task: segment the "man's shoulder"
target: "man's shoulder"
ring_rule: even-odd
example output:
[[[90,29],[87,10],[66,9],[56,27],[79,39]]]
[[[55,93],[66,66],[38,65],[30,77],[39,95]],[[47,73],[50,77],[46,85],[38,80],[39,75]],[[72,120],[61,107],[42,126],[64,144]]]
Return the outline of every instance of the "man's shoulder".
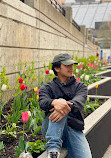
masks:
[[[80,82],[76,81],[75,84],[78,88],[79,85],[79,87],[83,86],[81,87],[86,87],[87,89],[87,85],[83,82],[79,81]]]
[[[54,85],[54,81],[53,80],[49,82],[43,85],[42,85],[40,89],[45,88],[52,87]]]

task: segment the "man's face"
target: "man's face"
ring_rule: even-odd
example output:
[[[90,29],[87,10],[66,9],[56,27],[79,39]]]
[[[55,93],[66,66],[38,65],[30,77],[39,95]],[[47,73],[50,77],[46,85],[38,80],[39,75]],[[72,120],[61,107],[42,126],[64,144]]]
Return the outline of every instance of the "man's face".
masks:
[[[64,65],[62,63],[60,68],[57,68],[56,72],[57,71],[58,72],[58,76],[65,77],[65,78],[68,77],[68,78],[73,76],[73,64],[69,65]]]

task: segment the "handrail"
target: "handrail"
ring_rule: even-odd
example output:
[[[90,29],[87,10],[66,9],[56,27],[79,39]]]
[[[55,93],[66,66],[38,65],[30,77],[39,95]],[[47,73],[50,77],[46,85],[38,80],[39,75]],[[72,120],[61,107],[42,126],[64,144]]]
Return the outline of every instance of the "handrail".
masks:
[[[19,0],[22,1],[24,4],[24,0]]]
[[[80,31],[81,30],[79,25],[72,19],[72,24]]]
[[[65,16],[66,12],[65,14],[65,10],[60,3],[56,0],[48,0],[51,4],[52,5],[61,13],[62,13],[63,16]],[[72,23],[80,32],[80,26],[73,20],[72,19]],[[24,0],[19,0],[22,1],[24,4]]]
[[[62,13],[63,16],[65,16],[65,11],[60,3],[56,0],[49,0],[54,7],[61,13]]]
[[[65,16],[65,11],[60,3],[56,0],[47,0],[50,1],[51,4],[61,13],[62,13],[63,16]],[[22,1],[24,4],[24,0],[19,0]]]

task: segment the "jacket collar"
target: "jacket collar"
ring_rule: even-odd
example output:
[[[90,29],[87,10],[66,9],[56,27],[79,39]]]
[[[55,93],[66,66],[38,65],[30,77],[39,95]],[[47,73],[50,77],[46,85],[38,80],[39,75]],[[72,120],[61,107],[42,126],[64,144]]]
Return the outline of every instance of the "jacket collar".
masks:
[[[65,83],[61,83],[59,79],[56,77],[53,79],[54,82],[61,86],[65,86],[69,85],[74,84],[74,83],[76,80],[74,76],[73,76],[69,79],[71,80],[69,80]]]

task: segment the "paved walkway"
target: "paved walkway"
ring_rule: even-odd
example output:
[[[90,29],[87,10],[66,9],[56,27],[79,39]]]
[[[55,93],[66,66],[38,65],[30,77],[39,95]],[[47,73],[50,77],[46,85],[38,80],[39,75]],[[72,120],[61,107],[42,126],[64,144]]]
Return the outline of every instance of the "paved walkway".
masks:
[[[104,158],[111,158],[111,144],[106,151],[106,152],[103,157]]]

